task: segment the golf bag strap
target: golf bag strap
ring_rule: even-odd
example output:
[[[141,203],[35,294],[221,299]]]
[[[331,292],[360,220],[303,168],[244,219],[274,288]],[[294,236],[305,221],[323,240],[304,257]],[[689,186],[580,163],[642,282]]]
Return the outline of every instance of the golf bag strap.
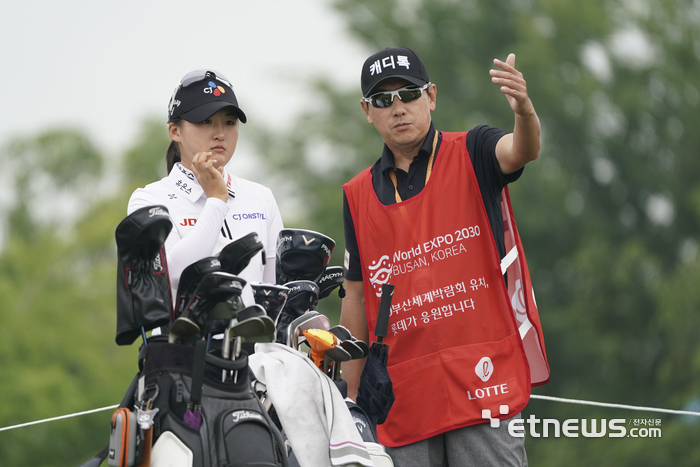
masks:
[[[143,371],[143,367],[146,359],[147,357],[149,347],[146,343],[146,345],[142,345],[139,350],[138,358],[138,362],[139,372]]]
[[[119,408],[133,408],[136,400],[136,393],[138,385],[138,381],[141,374],[137,373],[132,380],[122,400],[119,405]]]
[[[196,342],[192,374],[192,378],[191,399],[192,403],[199,405],[201,403],[202,391],[204,380],[204,374],[206,355],[206,341],[200,340]]]

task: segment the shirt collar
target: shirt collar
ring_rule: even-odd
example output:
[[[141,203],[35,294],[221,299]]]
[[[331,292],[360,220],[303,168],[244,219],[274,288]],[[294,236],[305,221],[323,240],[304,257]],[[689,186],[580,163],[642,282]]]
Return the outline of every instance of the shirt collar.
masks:
[[[181,163],[177,163],[171,171],[168,178],[179,195],[183,196],[193,203],[197,202],[200,197],[204,195],[204,192],[201,186],[198,182],[193,172],[185,168]]]
[[[203,189],[197,180],[193,172],[184,167],[181,163],[176,163],[170,173],[168,178],[178,193],[185,197],[193,203],[196,203],[204,194]],[[224,167],[223,176],[226,183],[230,198],[235,198],[235,177],[227,173]]]
[[[434,123],[431,121],[430,127],[425,139],[417,154],[414,158],[412,164],[421,158],[429,158],[433,150],[432,145],[435,131]],[[380,170],[382,173],[390,169],[395,169],[394,157],[392,152],[385,143],[380,161]]]

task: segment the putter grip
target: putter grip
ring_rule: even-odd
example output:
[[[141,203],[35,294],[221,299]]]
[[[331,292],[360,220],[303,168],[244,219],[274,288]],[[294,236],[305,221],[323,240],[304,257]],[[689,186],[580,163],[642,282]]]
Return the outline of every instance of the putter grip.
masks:
[[[375,329],[375,336],[383,338],[387,336],[388,332],[389,320],[391,309],[391,304],[395,285],[389,284],[383,284],[380,305],[379,307]]]

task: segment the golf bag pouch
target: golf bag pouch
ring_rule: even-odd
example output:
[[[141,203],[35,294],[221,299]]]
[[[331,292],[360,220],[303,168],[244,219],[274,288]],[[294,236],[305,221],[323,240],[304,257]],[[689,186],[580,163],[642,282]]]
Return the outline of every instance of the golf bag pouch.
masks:
[[[147,390],[157,385],[158,395],[152,404],[159,410],[155,418],[153,439],[156,444],[160,435],[175,436],[192,457],[192,466],[229,467],[288,467],[286,450],[282,436],[251,389],[247,356],[244,352],[234,361],[226,360],[211,354],[197,353],[195,347],[179,344],[155,343],[149,345],[142,374],[143,381],[142,386]],[[193,411],[201,413],[201,423],[196,430],[187,420]],[[222,370],[236,374],[235,378],[227,377],[226,382],[222,382]]]
[[[143,438],[143,433],[137,422],[135,414],[127,408],[118,408],[112,415],[109,447],[108,454],[108,465],[112,467],[131,467],[136,465],[140,462],[141,458]]]
[[[116,344],[121,345],[130,345],[145,331],[168,325],[171,319],[172,309],[172,302],[166,254],[163,244],[173,226],[168,211],[164,206],[149,206],[138,210],[125,218],[117,227],[115,235],[118,250],[117,299],[117,323]]]
[[[282,459],[286,457],[286,450],[281,436],[259,402],[255,398],[237,401],[225,411],[219,414],[214,428],[214,432],[219,450],[219,465],[236,466],[267,466],[271,467],[284,465]]]

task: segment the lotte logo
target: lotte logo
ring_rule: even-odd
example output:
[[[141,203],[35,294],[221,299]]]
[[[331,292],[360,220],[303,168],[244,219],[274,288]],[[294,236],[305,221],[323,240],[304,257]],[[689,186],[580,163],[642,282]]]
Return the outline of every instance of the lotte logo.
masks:
[[[493,373],[494,369],[493,363],[489,357],[483,357],[478,363],[475,368],[475,372],[478,377],[484,382],[489,380]]]

